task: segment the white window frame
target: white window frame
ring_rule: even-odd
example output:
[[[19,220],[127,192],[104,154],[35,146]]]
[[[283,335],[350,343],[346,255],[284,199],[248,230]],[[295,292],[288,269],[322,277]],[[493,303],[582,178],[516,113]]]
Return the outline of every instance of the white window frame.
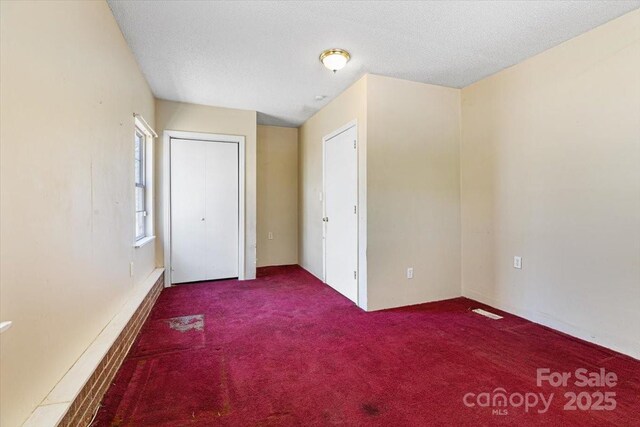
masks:
[[[153,160],[153,139],[157,137],[156,133],[140,115],[134,113],[134,151],[135,153],[136,134],[141,134],[143,137],[143,152],[142,154],[143,182],[138,184],[138,177],[134,175],[134,195],[133,199],[134,211],[134,247],[139,248],[149,243],[155,239],[154,226],[154,199],[153,195],[154,191]],[[142,236],[137,236],[137,215],[135,193],[136,186],[144,188],[144,227],[145,231]]]
[[[138,234],[140,228],[140,224],[138,224],[138,215],[143,214],[143,221],[146,221],[147,214],[146,203],[147,188],[146,187],[146,166],[147,136],[145,132],[136,125],[134,139],[136,154],[138,151],[138,145],[140,140],[140,173],[135,173],[134,182],[136,195],[134,196],[135,204],[136,221],[135,230],[135,238],[136,242],[141,240],[147,237],[148,232],[146,224],[142,224],[142,234]],[[137,193],[139,189],[142,191],[142,210],[139,210]],[[136,159],[136,168],[137,164],[138,159]]]

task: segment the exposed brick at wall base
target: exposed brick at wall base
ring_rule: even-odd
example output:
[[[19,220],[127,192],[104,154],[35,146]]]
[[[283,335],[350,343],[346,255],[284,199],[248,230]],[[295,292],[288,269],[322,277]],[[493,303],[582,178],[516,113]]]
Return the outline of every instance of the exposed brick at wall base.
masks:
[[[130,348],[164,286],[164,275],[160,275],[159,279],[155,283],[135,313],[116,340],[76,398],[63,418],[58,425],[63,426],[87,426],[90,422],[100,403],[104,394],[109,386]]]

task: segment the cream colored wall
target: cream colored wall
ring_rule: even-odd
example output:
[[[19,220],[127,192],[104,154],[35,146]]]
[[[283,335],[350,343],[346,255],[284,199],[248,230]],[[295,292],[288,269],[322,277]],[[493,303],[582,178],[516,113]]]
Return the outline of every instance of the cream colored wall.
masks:
[[[379,76],[369,75],[367,97],[367,128],[368,264],[368,309],[372,310],[414,304],[460,296],[460,189],[459,182],[460,90]],[[407,267],[414,267],[414,279],[406,279]]]
[[[640,10],[619,18],[462,90],[462,146],[461,153],[463,294],[582,338],[640,358]],[[523,256],[523,269],[516,271],[512,266],[514,255]]]
[[[0,319],[14,321],[13,327],[0,335],[0,425],[11,427],[22,423],[123,305],[136,287],[155,267],[153,244],[134,250],[133,159],[134,112],[142,114],[152,125],[154,118],[153,97],[106,3],[102,2],[4,2],[0,3],[0,165]],[[135,276],[130,278],[129,264],[133,260]]]
[[[162,183],[164,179],[163,156],[164,145],[162,135],[165,130],[186,131],[204,133],[238,135],[245,136],[245,154],[246,158],[245,179],[245,279],[255,278],[256,258],[256,149],[257,115],[255,111],[232,109],[160,100],[156,100],[156,130],[159,135],[158,152],[156,159],[157,183]],[[160,265],[164,265],[164,231],[163,227],[158,227],[158,236],[156,248],[156,262]],[[158,184],[156,194],[158,205],[156,219],[158,224],[164,224],[163,206],[164,202],[162,186]]]
[[[257,126],[257,266],[265,266],[298,264],[298,129],[272,126]],[[274,235],[272,240],[267,239],[270,231]]]
[[[366,180],[366,130],[366,92],[368,76],[364,76],[303,124],[299,130],[299,264],[318,278],[323,278],[323,245],[322,241],[323,225],[322,219],[323,215],[322,201],[319,196],[323,190],[322,173],[323,164],[322,155],[322,138],[352,121],[357,119],[359,146],[358,150],[359,172],[360,181]],[[366,237],[366,209],[361,208],[359,214],[359,224],[360,238]],[[360,283],[366,283],[366,257],[361,252],[360,260]],[[359,189],[359,205],[366,208],[366,197],[365,186],[361,185]],[[366,293],[361,284],[361,297],[360,305],[366,307]],[[366,243],[361,242],[361,248],[366,250]]]
[[[300,265],[322,279],[322,202],[319,195],[322,190],[322,137],[355,119],[358,121],[359,149],[359,237],[360,241],[359,268],[359,305],[368,310],[374,310],[460,296],[460,214],[459,169],[460,90],[428,85],[368,74],[353,85],[304,124],[300,130]],[[407,267],[414,267],[414,279],[406,280]]]

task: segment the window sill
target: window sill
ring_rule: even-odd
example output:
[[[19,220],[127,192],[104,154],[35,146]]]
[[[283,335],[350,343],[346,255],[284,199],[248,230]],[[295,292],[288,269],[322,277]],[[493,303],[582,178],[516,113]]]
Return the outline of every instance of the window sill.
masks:
[[[134,248],[140,248],[155,240],[155,236],[149,236],[139,240],[134,243]]]

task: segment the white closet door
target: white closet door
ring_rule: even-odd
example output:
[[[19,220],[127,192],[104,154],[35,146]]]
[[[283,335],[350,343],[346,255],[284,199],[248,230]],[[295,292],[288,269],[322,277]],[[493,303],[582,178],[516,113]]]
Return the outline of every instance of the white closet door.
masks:
[[[205,268],[207,279],[216,279],[238,277],[239,273],[238,267],[239,187],[238,160],[238,144],[232,143],[211,142],[206,144],[205,163],[206,163],[205,180],[205,234],[207,238],[205,257],[206,264]]]
[[[205,268],[205,258],[206,242],[204,238],[205,232],[205,169],[204,144],[199,142],[171,139],[171,258],[172,272],[171,277],[173,283],[189,282],[206,279]]]
[[[326,140],[324,144],[324,192],[325,214],[325,282],[351,300],[357,303],[358,290],[357,277],[358,253],[358,234],[357,205],[358,197],[357,172],[356,127],[352,127],[330,139]]]
[[[239,216],[238,171],[238,145],[233,143],[171,139],[171,245],[172,283],[179,283],[227,278],[238,276],[238,220]]]

